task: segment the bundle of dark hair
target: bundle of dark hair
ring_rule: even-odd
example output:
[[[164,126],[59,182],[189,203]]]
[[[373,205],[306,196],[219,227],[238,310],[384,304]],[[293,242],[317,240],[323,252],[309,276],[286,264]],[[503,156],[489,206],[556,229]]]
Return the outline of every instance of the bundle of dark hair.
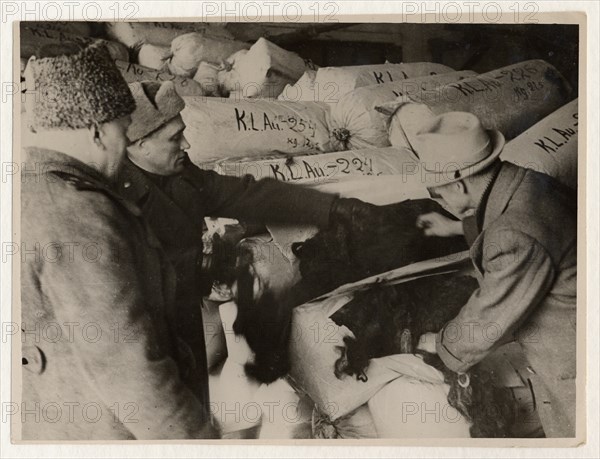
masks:
[[[305,286],[316,296],[330,291],[344,284],[420,261],[441,257],[459,252],[468,248],[463,237],[425,237],[423,231],[416,226],[417,216],[435,211],[450,218],[454,218],[436,202],[429,199],[403,201],[405,202],[380,207],[376,221],[363,222],[350,228],[339,222],[335,222],[327,229],[321,231],[308,241],[292,244],[292,251],[300,261],[299,267]]]
[[[427,238],[416,226],[416,219],[421,214],[434,211],[447,214],[435,201],[426,199],[404,202],[380,208],[375,221],[364,222],[364,226],[350,228],[342,222],[333,221],[329,228],[322,230],[309,240],[293,245],[293,250],[298,258],[302,280],[282,297],[276,298],[267,290],[256,298],[253,289],[255,275],[253,271],[254,254],[250,248],[238,247],[238,258],[236,271],[238,315],[233,327],[235,333],[243,335],[255,354],[255,362],[245,366],[247,374],[264,383],[269,383],[285,375],[289,371],[288,344],[293,307],[327,292],[341,285],[418,261],[455,253],[467,249],[463,238]]]
[[[344,374],[356,376],[360,380],[366,379],[365,371],[370,359],[401,353],[422,353],[425,362],[442,372],[445,381],[449,386],[448,402],[471,423],[471,436],[476,437],[505,437],[509,435],[510,420],[513,415],[514,405],[509,390],[495,386],[491,374],[475,366],[466,374],[470,381],[467,385],[459,375],[448,369],[437,355],[415,350],[420,336],[425,333],[439,331],[445,323],[455,316],[477,287],[477,282],[469,276],[453,274],[441,274],[391,286],[376,286],[370,290],[357,293],[352,300],[331,317],[333,321],[350,329],[355,337],[345,337],[341,357],[336,361],[334,370],[337,377],[341,378]]]

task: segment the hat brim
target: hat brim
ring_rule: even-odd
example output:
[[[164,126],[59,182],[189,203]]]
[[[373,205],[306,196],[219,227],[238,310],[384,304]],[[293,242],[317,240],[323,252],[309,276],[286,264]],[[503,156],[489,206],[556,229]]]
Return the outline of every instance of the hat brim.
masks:
[[[476,163],[471,164],[461,169],[452,168],[448,170],[436,171],[428,171],[424,168],[424,164],[420,164],[421,179],[422,183],[428,188],[433,188],[443,186],[458,181],[462,180],[479,172],[485,169],[497,160],[502,152],[505,144],[505,137],[499,130],[486,130],[492,143],[492,152],[484,159]]]

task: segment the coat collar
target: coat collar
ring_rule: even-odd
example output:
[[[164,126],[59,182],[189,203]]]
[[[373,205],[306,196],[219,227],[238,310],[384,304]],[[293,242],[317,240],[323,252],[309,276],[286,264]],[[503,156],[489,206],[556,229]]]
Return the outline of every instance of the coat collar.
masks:
[[[474,215],[467,217],[463,220],[463,227],[466,239],[470,246],[474,243],[478,236],[494,222],[504,211],[507,207],[514,193],[522,181],[526,170],[510,163],[506,162],[502,162],[499,170],[496,176],[491,182],[489,187],[484,193],[481,201]]]
[[[125,197],[133,202],[139,203],[149,194],[153,185],[144,172],[127,157],[124,160],[119,176],[118,185],[119,192]]]
[[[95,169],[69,155],[55,150],[51,150],[38,147],[29,147],[25,149],[25,161],[36,165],[32,172],[26,172],[24,173],[44,174],[53,173],[74,185],[78,190],[89,190],[102,192],[118,202],[136,216],[141,216],[141,211],[137,206],[122,197],[108,179]]]
[[[85,180],[91,184],[97,185],[101,188],[110,188],[111,186],[107,178],[95,169],[67,154],[54,150],[46,149],[38,147],[29,147],[25,149],[25,158],[26,162],[39,165],[39,169],[36,165],[35,172],[41,174],[52,172],[59,172],[71,175],[80,179]]]
[[[527,170],[508,162],[503,162],[500,170],[493,185],[487,200],[482,227],[482,231],[488,228],[506,209],[509,203],[520,184],[521,184]]]

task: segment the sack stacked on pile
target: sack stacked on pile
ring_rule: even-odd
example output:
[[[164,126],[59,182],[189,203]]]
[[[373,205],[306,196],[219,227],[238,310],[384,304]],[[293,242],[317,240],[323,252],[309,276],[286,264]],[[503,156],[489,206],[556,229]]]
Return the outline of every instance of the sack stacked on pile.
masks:
[[[116,60],[115,63],[126,81],[130,83],[138,81],[172,81],[178,94],[182,97],[185,96],[200,96],[204,95],[201,85],[192,79],[179,76],[173,75],[165,71],[156,70],[133,63]]]
[[[178,36],[191,32],[196,32],[211,37],[221,39],[233,39],[233,36],[228,32],[223,24],[213,23],[208,23],[186,22],[182,23],[162,22],[110,22],[106,23],[107,36],[124,44],[132,48],[144,43],[148,43],[163,46],[170,46],[171,42]]]
[[[425,62],[418,63],[386,64],[337,67],[324,67],[318,69],[312,85],[312,91],[302,89],[300,101],[320,101],[332,104],[337,103],[342,96],[357,88],[361,87],[394,82],[411,78],[453,72],[453,69],[441,64]],[[291,88],[285,92],[290,93]]]
[[[317,72],[317,70],[311,69],[307,69],[297,82],[293,85],[287,84],[280,95],[278,96],[278,100],[297,101],[311,101],[309,100],[317,101],[314,97],[314,84]]]
[[[221,39],[213,38],[197,32],[193,32],[176,37],[171,43],[171,52],[172,56],[168,63],[169,70],[172,74],[190,77],[194,77],[200,63],[205,62],[216,64],[220,64],[235,52],[248,47],[245,43],[240,42],[230,39]]]
[[[330,128],[332,135],[332,143],[337,150],[355,149],[373,147],[384,147],[390,145],[385,115],[376,110],[377,106],[388,101],[392,101],[401,96],[418,96],[424,92],[434,90],[445,84],[458,81],[477,74],[471,71],[460,71],[403,80],[358,88],[345,95],[332,107]]]
[[[261,37],[246,53],[239,53],[231,59],[231,68],[219,72],[219,80],[225,93],[234,92],[241,92],[243,97],[270,98],[275,98],[279,96],[286,85],[295,83],[311,65],[295,53],[287,51]]]
[[[218,74],[221,68],[218,65],[205,62],[201,62],[193,78],[197,82],[202,86],[205,95],[213,97],[217,97],[221,96],[221,90],[218,78]]]
[[[404,126],[405,122],[415,123],[414,116],[403,114],[404,110],[414,110],[411,103],[422,104],[430,110],[433,116],[452,111],[465,111],[477,115],[485,128],[500,130],[507,139],[512,139],[543,118],[572,99],[572,89],[564,78],[553,66],[542,60],[529,60],[443,86],[435,91],[401,97],[395,101],[380,105],[377,109],[390,117],[389,137],[392,145],[399,146],[410,146],[411,131]]]
[[[549,115],[545,118],[511,141],[506,144],[500,158],[524,167],[529,168],[550,175],[571,188],[577,189],[578,169],[578,99],[575,99]]]
[[[64,42],[74,42],[86,45],[93,41],[101,41],[106,45],[112,58],[124,61],[129,61],[129,53],[127,48],[123,44],[113,41],[77,35],[53,29],[39,28],[35,28],[22,26],[20,37],[20,57],[26,59],[36,54],[41,47],[47,45],[55,45],[59,48]]]
[[[157,70],[167,70],[167,62],[172,56],[170,47],[146,43],[140,45],[136,48],[137,56],[137,63],[143,66]]]
[[[236,176],[240,177],[249,174],[257,179],[270,178],[290,183],[309,184],[336,182],[368,176],[374,177],[386,175],[398,175],[414,170],[417,160],[409,149],[392,147],[387,147],[318,154],[281,157],[281,155],[273,155],[259,158],[225,159],[217,161],[214,166],[214,170],[224,175]]]
[[[188,151],[191,160],[197,164],[223,158],[234,158],[260,156],[275,153],[289,154],[326,152],[331,150],[327,123],[328,106],[317,103],[300,103],[262,100],[238,101],[232,99],[205,97],[185,97],[186,108],[181,113],[186,126],[185,137],[192,146]]]

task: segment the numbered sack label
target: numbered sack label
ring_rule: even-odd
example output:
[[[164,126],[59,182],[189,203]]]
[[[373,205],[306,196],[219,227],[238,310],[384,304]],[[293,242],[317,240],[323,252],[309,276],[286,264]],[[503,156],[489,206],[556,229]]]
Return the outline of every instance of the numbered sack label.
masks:
[[[271,178],[286,182],[308,184],[327,183],[340,181],[348,177],[375,176],[398,174],[406,174],[413,170],[417,162],[411,150],[389,147],[320,154],[282,157],[273,157],[238,160],[222,160],[216,163],[215,171],[225,175],[242,176],[249,174],[257,179],[266,178]]]
[[[426,62],[413,63],[369,65],[338,67],[329,67],[319,68],[315,78],[313,100],[329,103],[337,103],[342,96],[359,87],[389,83],[412,78],[447,73],[455,70],[442,64]]]
[[[508,143],[500,157],[515,164],[541,172],[551,176],[573,189],[577,189],[578,157],[578,99],[575,99],[554,112]]]
[[[391,141],[392,145],[407,146],[402,140],[404,136],[393,131],[402,129],[402,123],[396,123],[393,118],[396,114],[396,110],[407,102],[425,103],[435,115],[453,111],[466,111],[477,115],[486,129],[496,129],[501,131],[507,139],[512,139],[543,118],[572,99],[572,89],[562,75],[550,64],[542,60],[529,60],[443,86],[434,91],[421,94],[404,96],[395,101],[380,105],[377,109],[393,117],[390,123],[390,139],[399,139],[399,145]]]
[[[437,75],[431,75],[358,88],[345,95],[332,107],[330,127],[332,134],[332,143],[337,150],[357,149],[373,147],[385,147],[391,145],[386,124],[387,118],[375,109],[378,105],[391,101],[402,96],[420,96],[428,92],[433,91],[446,84],[456,82],[477,75],[472,71],[462,71],[458,72],[450,72]]]
[[[328,123],[328,105],[318,103],[274,101],[258,99],[251,101],[242,101],[211,97],[185,97],[186,107],[181,113],[186,126],[185,135],[191,147],[188,151],[191,160],[198,164],[217,159],[259,157],[275,153],[292,154],[330,152]]]

